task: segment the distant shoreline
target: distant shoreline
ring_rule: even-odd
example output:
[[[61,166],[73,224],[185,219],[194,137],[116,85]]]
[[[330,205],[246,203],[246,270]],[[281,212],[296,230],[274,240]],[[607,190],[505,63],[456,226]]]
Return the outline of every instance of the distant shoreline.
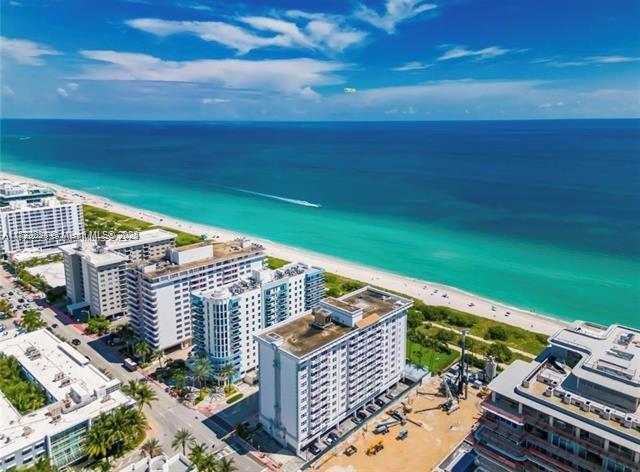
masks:
[[[549,335],[566,326],[568,322],[545,315],[522,309],[466,292],[456,288],[397,274],[330,256],[284,245],[269,240],[208,225],[195,223],[115,202],[105,198],[52,183],[19,175],[0,172],[0,176],[4,178],[35,183],[52,188],[69,200],[102,208],[154,224],[187,232],[198,235],[205,234],[209,237],[217,236],[224,240],[244,237],[261,244],[265,247],[268,255],[294,262],[299,261],[324,268],[329,272],[375,285],[419,299],[429,305],[446,306],[489,319],[502,322],[528,330]]]

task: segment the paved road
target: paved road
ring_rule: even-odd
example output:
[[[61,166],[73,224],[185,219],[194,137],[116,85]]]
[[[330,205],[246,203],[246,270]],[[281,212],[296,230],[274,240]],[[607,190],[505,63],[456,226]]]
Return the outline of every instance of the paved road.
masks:
[[[210,444],[211,450],[218,451],[218,457],[226,456],[232,458],[240,471],[257,472],[265,468],[243,454],[239,454],[233,450],[234,445],[220,440],[227,432],[212,419],[179,403],[154,382],[149,382],[156,392],[158,400],[153,403],[151,408],[145,408],[145,413],[154,432],[166,453],[172,454],[171,442],[175,432],[180,429],[188,429],[193,435],[198,443]],[[82,354],[89,357],[93,365],[108,372],[123,382],[142,378],[140,373],[127,371],[121,364],[122,360],[116,351],[100,341],[82,333],[72,324],[70,319],[45,306],[41,308],[43,318],[50,327],[54,322],[59,326],[52,331],[70,340],[80,338],[81,344],[75,348]],[[15,291],[10,275],[0,268],[0,292]],[[139,453],[134,453],[117,462],[119,467],[140,459]]]

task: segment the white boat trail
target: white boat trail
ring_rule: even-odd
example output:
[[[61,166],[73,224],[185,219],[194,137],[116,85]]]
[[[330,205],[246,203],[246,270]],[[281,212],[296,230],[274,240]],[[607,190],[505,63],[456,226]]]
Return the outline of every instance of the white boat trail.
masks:
[[[320,208],[322,205],[304,200],[295,199],[278,196],[239,188],[232,187],[233,190],[240,192],[254,195],[276,200],[298,205],[303,206],[318,208]]]

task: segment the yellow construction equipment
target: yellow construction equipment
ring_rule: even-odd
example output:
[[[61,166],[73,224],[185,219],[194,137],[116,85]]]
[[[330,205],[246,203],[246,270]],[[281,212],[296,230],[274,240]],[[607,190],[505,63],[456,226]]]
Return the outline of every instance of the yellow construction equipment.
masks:
[[[380,439],[370,445],[366,452],[366,456],[374,455],[381,451],[384,447],[383,443],[383,439]]]

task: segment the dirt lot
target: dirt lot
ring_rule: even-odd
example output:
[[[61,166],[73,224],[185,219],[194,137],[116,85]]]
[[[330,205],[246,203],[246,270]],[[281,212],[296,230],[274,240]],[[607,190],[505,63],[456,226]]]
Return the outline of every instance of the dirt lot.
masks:
[[[478,391],[470,388],[467,400],[461,400],[460,408],[449,415],[438,407],[446,400],[438,394],[439,378],[431,381],[410,394],[406,403],[413,410],[407,416],[408,421],[404,426],[396,425],[385,435],[373,435],[373,430],[377,424],[392,420],[390,416],[386,415],[357,432],[346,442],[336,448],[336,454],[317,466],[318,470],[330,472],[350,472],[431,471],[469,432],[480,416]],[[375,455],[366,456],[366,448],[382,439],[384,448]],[[359,450],[349,458],[343,451],[350,445],[354,445]],[[395,438],[402,429],[408,429],[408,437],[402,441]]]

